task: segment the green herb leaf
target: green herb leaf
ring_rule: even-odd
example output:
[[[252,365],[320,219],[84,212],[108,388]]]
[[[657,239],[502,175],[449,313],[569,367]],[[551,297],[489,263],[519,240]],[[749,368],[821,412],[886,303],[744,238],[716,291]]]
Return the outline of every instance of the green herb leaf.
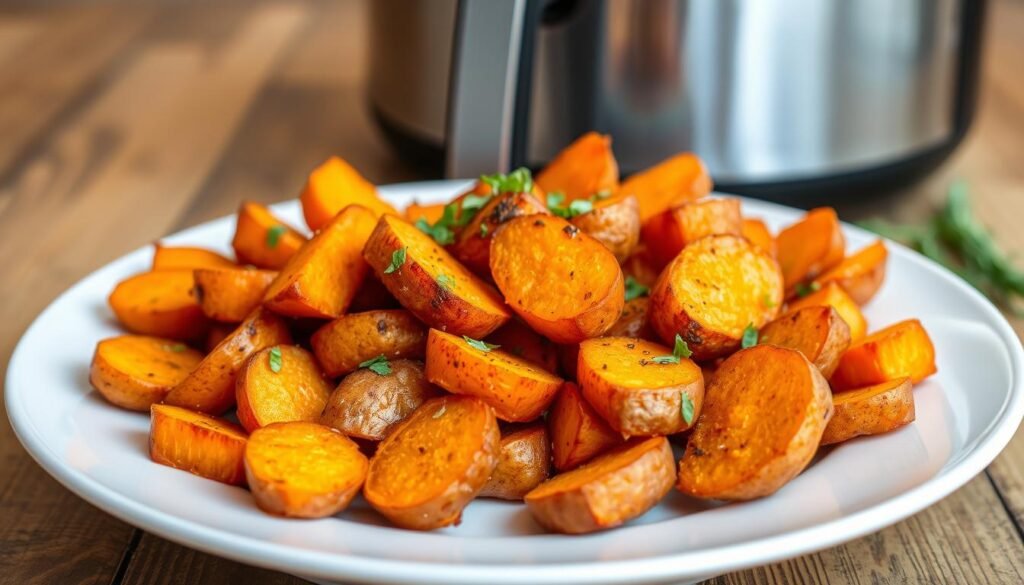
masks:
[[[564,193],[558,192],[547,193],[546,200],[546,204],[550,212],[559,217],[567,219],[589,212],[593,209],[593,201],[590,199],[580,199],[574,200],[565,205],[565,197]]]
[[[469,212],[477,211],[485,206],[490,200],[492,196],[490,195],[482,195],[468,194],[461,200],[461,211],[463,215]]]
[[[649,288],[641,284],[632,276],[627,276],[625,280],[625,300],[630,301],[640,297],[647,296],[649,293]]]
[[[758,341],[758,331],[751,322],[744,330],[741,341],[741,348],[746,349],[757,345]]]
[[[380,376],[385,376],[391,374],[392,370],[389,362],[387,358],[384,354],[381,354],[376,357],[360,363],[358,367],[361,368],[366,368]]]
[[[282,368],[282,353],[280,347],[272,347],[269,352],[269,366],[272,372],[279,373]]]
[[[817,282],[811,282],[809,283],[798,283],[795,287],[795,291],[798,297],[803,298],[821,289],[821,285]]]
[[[611,197],[613,193],[609,190],[601,190],[596,193],[590,197],[591,201],[597,201],[605,199]]]
[[[405,263],[407,255],[407,248],[404,247],[393,251],[390,265],[384,270],[384,274],[389,274],[394,272]]]
[[[415,224],[420,231],[430,236],[434,241],[443,246],[449,245],[454,243],[454,234],[450,228],[446,225],[442,224],[441,220],[431,226],[424,218],[419,218]]]
[[[562,206],[564,202],[565,197],[564,193],[560,192],[551,192],[546,194],[546,206],[550,209],[558,208]]]
[[[695,406],[692,400],[686,392],[681,392],[681,415],[684,421],[689,426],[693,421],[695,410]]]
[[[454,283],[454,279],[450,275],[444,274],[439,274],[436,280],[438,286],[445,290],[450,291],[453,289]]]
[[[568,208],[570,218],[592,211],[593,207],[593,202],[588,199],[578,199],[571,202]]]
[[[176,353],[180,353],[186,351],[188,348],[186,344],[180,343],[175,343],[177,344],[164,345],[164,349],[171,352]]]
[[[774,300],[769,293],[765,293],[762,297],[761,302],[762,306],[766,308],[773,308],[777,306],[777,304]]]
[[[679,357],[672,355],[667,356],[658,356],[651,359],[651,362],[661,365],[672,364],[676,364],[680,363]]]
[[[692,355],[692,351],[688,347],[686,341],[677,333],[675,337],[673,355],[677,357],[688,358]]]
[[[474,348],[484,352],[489,352],[493,349],[499,348],[500,345],[491,344],[484,341],[478,340],[473,339],[467,336],[463,336],[463,338],[467,343],[469,345]]]
[[[527,193],[532,191],[533,187],[533,182],[531,174],[528,169],[521,167],[507,174],[482,175],[479,180],[490,188],[491,193],[495,195],[503,193]]]
[[[272,249],[277,246],[281,237],[286,233],[287,229],[284,225],[278,224],[272,226],[267,230],[266,241],[267,246]]]
[[[480,227],[479,233],[480,237],[485,237],[487,236],[489,232],[489,228],[487,223],[485,222],[481,222]]]

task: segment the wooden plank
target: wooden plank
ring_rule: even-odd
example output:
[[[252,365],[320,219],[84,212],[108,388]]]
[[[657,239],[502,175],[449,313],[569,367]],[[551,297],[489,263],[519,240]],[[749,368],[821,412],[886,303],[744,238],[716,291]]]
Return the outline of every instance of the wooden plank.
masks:
[[[143,538],[124,574],[123,584],[142,583],[149,585],[176,585],[225,584],[229,583],[271,585],[301,585],[309,583],[302,579],[286,574],[245,565],[196,551],[146,534]]]

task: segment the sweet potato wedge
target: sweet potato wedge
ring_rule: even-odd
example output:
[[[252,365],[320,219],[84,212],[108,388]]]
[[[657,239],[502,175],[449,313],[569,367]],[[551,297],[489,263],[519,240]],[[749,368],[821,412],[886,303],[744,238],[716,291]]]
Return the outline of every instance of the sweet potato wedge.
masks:
[[[611,427],[625,437],[667,435],[685,431],[690,428],[699,416],[704,399],[704,384],[701,368],[688,358],[680,358],[676,361],[658,359],[665,356],[672,357],[672,350],[655,343],[635,338],[621,337],[605,337],[581,342],[577,368],[577,380],[584,398]]]
[[[529,193],[504,193],[494,197],[478,212],[472,218],[460,232],[449,249],[454,257],[476,273],[485,277],[490,277],[489,266],[491,238],[503,225],[514,218],[533,215],[550,215],[546,205]]]
[[[158,241],[154,245],[154,252],[152,264],[152,271],[175,269],[222,268],[237,268],[237,264],[231,260],[215,252],[204,248],[181,246],[165,246]]]
[[[741,234],[752,243],[769,253],[773,257],[777,257],[777,247],[775,239],[766,225],[761,219],[743,218],[741,228]]]
[[[700,158],[691,153],[679,153],[642,172],[634,174],[621,184],[618,192],[632,194],[638,198],[641,223],[670,208],[708,195],[713,187],[709,173]]]
[[[207,354],[211,351],[234,331],[237,324],[218,323],[214,322],[210,327],[202,343],[202,347]]]
[[[779,346],[799,351],[819,369],[824,377],[829,378],[835,370],[842,355],[849,347],[851,342],[850,328],[835,309],[830,306],[812,306],[788,313],[765,325],[761,330],[759,336],[759,343]]]
[[[868,387],[841,392],[833,395],[835,413],[824,431],[821,444],[826,445],[838,443],[860,436],[886,433],[915,421],[915,408],[911,380],[905,377],[891,380]]]
[[[873,385],[903,377],[909,377],[913,385],[917,384],[937,371],[934,346],[927,332],[918,319],[910,319],[892,325],[869,335],[849,348],[840,359],[839,364],[830,380],[834,390],[838,392]]]
[[[465,396],[445,396],[428,401],[406,419],[380,444],[371,460],[363,494],[370,505],[393,523],[401,527],[422,530],[430,530],[458,523],[463,508],[474,498],[487,482],[497,464],[500,445],[500,432],[492,409],[479,399]]]
[[[384,285],[404,307],[429,326],[461,335],[482,339],[509,320],[510,315],[496,291],[467,269],[426,234],[397,216],[383,215],[364,247],[364,257]]]
[[[380,355],[392,359],[405,358],[422,360],[425,356],[427,328],[408,311],[400,309],[350,313],[322,326],[311,338],[311,346],[326,375],[330,377],[337,377],[355,371],[361,363]]]
[[[620,316],[624,302],[624,278],[614,255],[604,246],[560,217],[534,217],[515,218],[493,237],[491,252],[491,271],[493,278],[509,304],[533,329],[557,343],[574,343],[603,334]]]
[[[153,404],[151,408],[151,424],[149,444],[151,458],[154,462],[186,471],[198,476],[233,485],[245,485],[244,454],[247,436],[242,428],[230,422],[183,408],[161,404]]]
[[[614,192],[619,186],[619,175],[618,166],[611,149],[611,137],[593,132],[588,132],[577,139],[558,154],[536,177],[535,183],[547,193],[558,192],[564,193],[569,201],[588,197],[603,192]]]
[[[742,235],[742,219],[739,198],[703,198],[671,208],[649,219],[643,226],[642,237],[656,265],[665,266],[675,258],[681,250],[691,243],[703,237],[714,235]]]
[[[363,485],[368,469],[368,461],[354,442],[335,430],[311,422],[278,422],[254,431],[249,438],[244,451],[244,467],[248,484],[258,507],[271,514],[299,518],[319,518],[333,515],[345,509]]]
[[[687,246],[665,269],[651,292],[650,321],[654,330],[665,343],[672,344],[677,334],[681,335],[697,360],[706,360],[729,354],[739,347],[744,330],[749,326],[759,328],[778,315],[783,297],[783,280],[776,261],[765,252],[741,237],[728,235],[706,237]]]
[[[496,415],[503,420],[514,422],[529,422],[540,416],[551,402],[563,381],[537,365],[509,353],[476,341],[458,337],[432,328],[428,334],[425,373],[429,381],[452,393],[477,397],[494,408]]]
[[[828,384],[817,368],[798,351],[769,345],[758,345],[740,351],[727,358],[716,371],[707,390],[703,412],[694,429],[680,463],[678,489],[694,497],[725,500],[748,500],[772,494],[795,477],[808,465],[818,448],[823,432],[834,412]]]
[[[545,482],[526,495],[525,502],[534,519],[548,530],[570,534],[589,533],[617,526],[644,513],[656,505],[672,488],[676,467],[670,445],[663,436],[629,442],[606,453],[571,471],[562,473]]]
[[[152,404],[161,402],[169,391],[189,374],[203,358],[201,353],[176,341],[146,336],[124,335],[102,340],[97,344],[90,368],[89,382],[108,402],[129,410],[147,412]]]
[[[302,234],[275,217],[267,207],[254,202],[243,202],[238,213],[236,230],[232,241],[232,245],[239,262],[243,264],[251,264],[259,268],[280,270],[298,250],[306,240]]]
[[[499,346],[505,351],[540,366],[549,372],[558,375],[558,347],[548,339],[538,334],[518,319],[513,319],[487,337],[486,341]]]
[[[546,427],[541,423],[504,434],[501,439],[497,465],[488,481],[480,492],[479,496],[510,500],[522,500],[525,495],[549,477],[551,464],[551,446]]]
[[[404,209],[403,216],[407,221],[414,224],[420,219],[424,219],[427,223],[432,224],[439,220],[443,215],[446,204],[442,203],[432,204],[421,204],[414,202]]]
[[[866,304],[873,298],[880,288],[885,277],[887,258],[887,250],[883,241],[879,240],[844,259],[838,264],[821,275],[815,281],[821,285],[830,282],[835,282],[841,286],[855,302],[862,306]]]
[[[332,390],[331,386],[324,377],[311,353],[297,346],[283,345],[263,349],[255,353],[248,359],[236,378],[237,417],[244,428],[250,433],[269,424],[302,421],[318,421]]]
[[[236,323],[241,321],[261,304],[265,291],[278,274],[273,271],[248,269],[235,266],[231,268],[203,268],[194,270],[195,295],[199,300],[201,310],[209,318],[219,322]]]
[[[291,317],[336,318],[345,313],[362,284],[368,269],[362,257],[363,246],[377,223],[373,213],[358,205],[350,205],[342,210],[325,225],[291,258],[268,288],[264,296],[264,305],[277,313]]]
[[[440,391],[426,380],[424,373],[424,368],[421,362],[404,359],[389,361],[390,372],[383,375],[367,369],[360,369],[346,376],[331,394],[319,419],[320,423],[338,430],[348,436],[371,441],[382,441],[400,422],[410,415],[425,402],[440,395]]]
[[[835,309],[850,328],[851,343],[857,343],[865,336],[867,329],[867,323],[859,307],[847,293],[836,282],[829,282],[804,297],[790,300],[786,306],[785,313],[790,313],[810,306],[830,306]]]
[[[172,389],[165,398],[165,403],[211,414],[221,414],[235,405],[235,392],[236,378],[248,357],[264,348],[291,344],[291,335],[283,319],[268,310],[261,308],[255,311],[205,357],[188,376]]]
[[[344,160],[334,155],[311,172],[300,197],[304,218],[309,228],[314,231],[318,230],[329,223],[339,212],[350,205],[357,204],[370,211],[375,217],[385,214],[398,214],[395,208],[378,197],[375,187]]]
[[[624,442],[621,435],[612,430],[606,423],[583,398],[577,386],[571,382],[566,382],[563,386],[552,405],[547,419],[552,443],[553,464],[558,471],[567,471]]]
[[[195,294],[192,270],[175,269],[137,274],[119,283],[108,297],[108,302],[117,319],[126,330],[137,334],[181,340],[198,339],[205,333],[210,323],[201,310]]]
[[[606,246],[620,262],[629,257],[639,243],[640,232],[639,206],[635,196],[630,194],[619,194],[594,202],[592,210],[572,218],[571,223]]]
[[[787,291],[792,291],[798,283],[810,281],[843,260],[845,248],[845,240],[835,210],[831,208],[818,208],[807,212],[804,218],[782,230],[776,238],[777,248],[777,257],[784,276]]]

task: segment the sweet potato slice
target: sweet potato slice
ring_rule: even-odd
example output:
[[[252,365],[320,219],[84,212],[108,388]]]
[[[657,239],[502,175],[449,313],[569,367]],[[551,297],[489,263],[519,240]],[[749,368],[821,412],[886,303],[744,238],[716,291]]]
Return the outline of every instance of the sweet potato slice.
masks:
[[[151,408],[151,424],[149,445],[151,458],[154,462],[186,471],[198,476],[233,485],[245,485],[244,454],[247,436],[242,428],[230,422],[183,408],[155,403]]]
[[[420,219],[424,219],[427,223],[432,224],[439,220],[443,215],[446,204],[442,203],[432,204],[421,204],[414,202],[405,208],[403,215],[406,220],[414,224]]]
[[[252,355],[246,362],[236,379],[237,416],[243,427],[250,433],[269,424],[299,421],[318,421],[332,390],[331,386],[324,377],[311,353],[299,347],[287,345],[266,348]]]
[[[879,240],[844,259],[838,264],[818,277],[815,281],[821,285],[830,282],[836,282],[847,292],[854,301],[860,305],[866,305],[879,290],[885,277],[887,258],[887,250],[883,241]]]
[[[556,469],[560,471],[569,470],[624,442],[621,435],[612,430],[606,423],[583,398],[577,386],[570,382],[565,382],[552,406],[547,419],[551,435],[553,462]]]
[[[653,437],[624,444],[571,471],[562,473],[545,482],[526,495],[525,500],[527,507],[537,522],[549,530],[570,534],[588,533],[614,527],[643,514],[657,504],[672,488],[676,467],[671,448],[665,437]]]
[[[195,294],[199,301],[201,310],[208,317],[219,322],[236,323],[241,321],[261,304],[265,291],[278,274],[273,271],[248,269],[235,266],[231,268],[204,268],[194,270]]]
[[[540,366],[552,374],[557,374],[558,366],[558,347],[548,339],[538,334],[518,319],[512,319],[488,337],[486,341],[499,346],[505,351]]]
[[[679,153],[642,172],[634,174],[620,185],[619,192],[636,195],[638,199],[641,223],[670,208],[706,196],[711,192],[712,182],[709,173],[700,158],[691,153]]]
[[[490,247],[492,237],[503,225],[514,218],[533,215],[550,215],[546,205],[529,193],[503,193],[491,199],[460,232],[449,250],[456,259],[475,272],[486,277],[490,275],[489,269]]]
[[[799,351],[819,369],[824,377],[829,378],[835,370],[842,355],[849,347],[851,342],[850,328],[835,309],[830,306],[812,306],[788,313],[767,324],[759,333],[759,343],[775,345]]]
[[[505,434],[501,438],[497,465],[492,473],[490,478],[481,491],[478,496],[510,500],[522,500],[525,495],[550,477],[551,447],[546,427],[541,423]]]
[[[329,397],[320,417],[320,423],[336,429],[349,436],[370,441],[381,441],[403,420],[411,414],[425,402],[440,395],[440,391],[426,380],[423,363],[405,359],[389,361],[389,373],[382,374],[366,369],[360,369],[346,376]]]
[[[231,260],[213,251],[203,248],[179,246],[165,246],[157,241],[154,245],[154,252],[152,264],[152,270],[213,268],[237,268],[237,264]]]
[[[829,386],[817,368],[798,351],[769,345],[759,345],[738,352],[726,359],[717,370],[708,387],[703,412],[694,429],[680,463],[678,488],[685,494],[702,498],[729,500],[748,500],[772,494],[799,474],[810,462],[819,445],[823,431],[834,413]]]
[[[741,234],[752,243],[769,253],[772,257],[776,257],[777,253],[777,247],[775,239],[765,223],[761,219],[743,218],[741,228]]]
[[[704,383],[700,367],[686,357],[672,361],[672,350],[655,343],[635,338],[621,337],[607,337],[583,341],[581,345],[577,368],[577,379],[584,398],[611,427],[625,437],[640,436],[670,435],[689,429],[699,416],[704,399]]]
[[[491,271],[497,285],[510,305],[533,329],[558,343],[574,343],[603,334],[619,318],[624,302],[624,279],[616,258],[607,248],[566,221],[557,217],[523,217],[510,221],[492,240]]]
[[[402,305],[429,326],[456,334],[482,339],[509,320],[510,316],[497,292],[457,261],[431,238],[407,222],[395,216],[385,215],[379,221],[364,249],[364,257],[381,281]]]
[[[663,341],[672,345],[677,334],[685,340],[695,359],[704,360],[726,355],[739,347],[744,330],[749,326],[759,328],[779,314],[783,296],[783,280],[777,264],[768,254],[742,237],[723,235],[706,237],[687,246],[663,272],[651,293],[650,318],[652,327]]]
[[[603,192],[614,192],[618,187],[619,175],[618,166],[611,149],[611,137],[588,131],[560,152],[536,177],[535,181],[546,193],[557,192],[564,193],[569,201],[588,197]]]
[[[873,385],[903,377],[909,377],[913,384],[917,384],[937,371],[934,346],[927,332],[918,319],[909,319],[890,326],[871,334],[852,346],[843,354],[831,379],[834,390],[841,391]]]
[[[363,485],[368,469],[368,461],[354,442],[335,430],[310,422],[279,422],[256,430],[251,435],[244,451],[244,464],[247,481],[256,503],[262,510],[275,515],[300,518],[319,518],[333,515],[345,509]]]
[[[238,213],[236,230],[232,242],[235,253],[240,263],[253,265],[260,268],[280,270],[307,240],[302,234],[275,217],[267,207],[253,202],[243,202]]]
[[[316,231],[326,225],[341,211],[350,205],[357,204],[370,211],[375,217],[385,214],[398,214],[395,208],[378,197],[375,187],[358,173],[354,168],[341,158],[332,156],[311,173],[300,197],[304,218],[310,229]]]
[[[197,339],[205,333],[210,323],[203,314],[193,289],[194,285],[192,270],[176,269],[138,274],[119,283],[108,297],[109,304],[119,322],[128,330],[138,334],[182,340]]]
[[[311,338],[311,346],[327,376],[336,377],[355,371],[361,363],[380,355],[393,359],[403,358],[414,359],[423,359],[425,355],[427,328],[408,311],[400,309],[369,311],[345,315],[322,326]]]
[[[425,373],[429,381],[452,393],[474,396],[493,407],[497,416],[504,420],[514,422],[529,422],[541,415],[553,399],[562,383],[561,379],[533,363],[491,346],[432,329],[428,334]]]
[[[915,408],[911,380],[905,377],[891,380],[868,387],[838,393],[833,396],[835,413],[824,431],[821,444],[826,445],[838,443],[860,436],[886,433],[915,421]]]
[[[363,494],[369,504],[396,525],[417,530],[430,530],[458,523],[462,510],[486,484],[497,464],[500,445],[500,432],[492,409],[479,399],[465,396],[445,396],[428,401],[396,428],[379,446],[371,461]]]
[[[290,333],[283,319],[263,308],[256,310],[206,356],[191,373],[168,393],[165,399],[165,403],[211,414],[221,414],[234,406],[236,397],[235,388],[237,376],[249,356],[265,348],[277,345],[287,345],[291,343]]]
[[[794,311],[813,306],[830,306],[835,309],[850,328],[851,343],[856,343],[865,337],[867,329],[867,323],[859,307],[847,293],[836,282],[829,282],[804,297],[790,300],[787,305],[785,312],[790,313]]]
[[[630,194],[620,194],[595,201],[592,210],[572,218],[571,223],[606,246],[615,256],[621,262],[628,258],[638,244],[640,237],[639,205],[635,196]]]
[[[152,404],[162,401],[171,388],[185,378],[202,359],[202,354],[176,341],[146,336],[124,335],[100,341],[97,345],[90,368],[89,379],[92,386],[108,401],[125,409],[146,412]]]
[[[684,247],[701,238],[712,235],[742,235],[742,219],[739,199],[733,198],[705,198],[681,204],[651,218],[643,226],[642,237],[647,246],[656,265],[663,266],[672,261]]]
[[[819,275],[842,261],[845,249],[845,240],[835,210],[831,208],[818,208],[807,212],[803,219],[784,229],[777,236],[777,257],[784,276],[787,291],[791,291],[799,283],[812,280]]]
[[[618,320],[605,333],[602,337],[627,337],[647,339],[655,339],[656,335],[649,325],[648,313],[650,304],[648,297],[638,297],[625,302],[622,312]],[[572,379],[576,379],[579,348],[578,344],[559,346],[559,360],[564,372]]]

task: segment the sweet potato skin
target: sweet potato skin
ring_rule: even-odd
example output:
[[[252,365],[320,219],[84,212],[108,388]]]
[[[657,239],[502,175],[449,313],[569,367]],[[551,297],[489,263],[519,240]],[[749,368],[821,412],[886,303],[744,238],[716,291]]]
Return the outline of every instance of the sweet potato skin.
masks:
[[[912,384],[917,384],[937,371],[934,346],[927,332],[918,319],[910,319],[895,324],[873,333],[851,347],[844,353],[831,379],[833,389],[837,392],[876,384],[903,377],[909,377]]]
[[[194,270],[195,295],[198,299],[202,312],[212,320],[229,323],[239,323],[261,304],[266,289],[277,276],[276,271],[242,269],[237,267],[230,268],[203,268]]]
[[[713,187],[709,173],[700,158],[691,153],[679,153],[642,172],[634,174],[620,186],[619,192],[633,194],[638,198],[641,223],[646,223],[649,219],[671,207],[708,195]]]
[[[838,264],[818,277],[815,281],[821,285],[834,281],[845,290],[856,303],[863,306],[873,298],[880,288],[885,278],[887,259],[887,250],[883,241],[879,240],[844,259]]]
[[[237,268],[236,264],[231,260],[213,251],[204,248],[180,246],[166,246],[159,242],[155,242],[152,266],[153,271],[173,269],[224,268]]]
[[[571,471],[558,475],[542,484],[526,495],[525,502],[536,521],[549,530],[569,534],[589,533],[617,526],[644,513],[655,505],[671,490],[675,475],[675,463],[670,445],[663,436],[629,442]]]
[[[858,306],[848,294],[836,282],[827,282],[820,289],[802,298],[793,299],[788,302],[785,309],[786,314],[808,307],[817,306],[830,306],[834,308],[850,328],[851,343],[856,343],[863,339],[866,333],[868,325],[864,316]]]
[[[304,218],[310,229],[315,231],[327,224],[342,210],[350,204],[359,204],[377,216],[384,214],[397,214],[396,209],[378,197],[375,187],[358,173],[354,168],[341,158],[333,156],[312,171],[299,198],[302,205]]]
[[[619,175],[618,166],[611,149],[611,137],[593,132],[588,132],[578,138],[558,154],[541,172],[536,175],[535,182],[545,193],[560,192],[564,193],[569,201],[582,198],[586,198],[601,192],[614,192],[618,187]]]
[[[491,238],[506,223],[514,218],[533,215],[550,215],[546,205],[529,193],[503,193],[492,198],[459,233],[455,242],[448,248],[453,256],[474,272],[485,277],[490,277],[489,261]]]
[[[186,471],[198,476],[232,485],[245,485],[244,454],[247,437],[242,428],[229,422],[185,409],[168,405],[156,404],[151,406],[150,456],[154,462]]]
[[[546,338],[535,332],[520,320],[513,319],[486,338],[488,342],[499,346],[505,351],[540,366],[552,374],[558,375],[558,347]]]
[[[762,220],[753,218],[744,218],[741,227],[741,234],[751,242],[767,252],[773,257],[777,257],[777,247],[775,239],[768,227]]]
[[[675,258],[681,250],[691,243],[701,238],[713,235],[742,235],[742,220],[740,200],[735,198],[705,198],[680,204],[649,219],[643,226],[642,237],[657,266],[665,266]]]
[[[348,314],[326,324],[316,331],[311,339],[311,346],[326,375],[333,377],[345,375],[356,370],[360,363],[381,355],[391,359],[423,359],[425,355],[427,328],[409,312],[403,309],[369,311]]]
[[[525,495],[549,477],[551,464],[550,443],[546,427],[541,423],[503,435],[501,439],[497,465],[487,483],[478,496],[510,500],[522,500]]]
[[[886,433],[915,421],[915,409],[911,382],[909,378],[898,378],[873,386],[839,393],[833,396],[835,414],[824,431],[821,444],[825,445],[838,443],[860,436]]]
[[[788,313],[767,324],[760,332],[759,343],[781,346],[800,351],[818,368],[827,380],[835,370],[843,353],[849,348],[851,341],[850,328],[835,309],[830,306],[812,306]]]
[[[843,259],[845,250],[845,239],[835,210],[831,208],[817,208],[807,212],[803,219],[782,230],[776,238],[778,260],[784,276],[787,291],[791,291],[798,283],[812,280],[825,271],[839,263]]]
[[[628,194],[614,196],[595,202],[592,210],[571,219],[571,223],[607,247],[621,264],[634,250],[640,241],[640,228],[639,205],[635,196]]]
[[[250,264],[259,268],[280,270],[298,250],[306,240],[302,234],[274,216],[268,208],[255,202],[243,202],[238,212],[236,230],[231,243],[240,264]],[[271,229],[278,233],[276,239],[270,236]]]
[[[128,331],[142,335],[182,340],[198,339],[208,330],[209,322],[202,312],[193,289],[192,271],[183,269],[169,269],[155,272],[142,273],[128,278],[117,285],[108,298],[108,302],[117,319]]]
[[[318,421],[331,392],[331,387],[321,372],[312,354],[298,346],[275,346],[280,354],[280,371],[274,372],[270,365],[270,353],[274,348],[265,348],[255,353],[247,360],[236,378],[237,417],[244,428],[250,433],[269,424],[299,421]]]
[[[558,471],[567,471],[624,442],[621,435],[612,430],[607,424],[583,398],[575,383],[566,382],[553,403],[548,416],[549,433],[552,440],[553,464]]]
[[[123,335],[98,342],[91,364],[89,378],[91,384],[108,402],[129,410],[148,412],[152,404],[162,401],[171,388],[184,379],[202,359],[201,353],[172,340],[143,336]]]

